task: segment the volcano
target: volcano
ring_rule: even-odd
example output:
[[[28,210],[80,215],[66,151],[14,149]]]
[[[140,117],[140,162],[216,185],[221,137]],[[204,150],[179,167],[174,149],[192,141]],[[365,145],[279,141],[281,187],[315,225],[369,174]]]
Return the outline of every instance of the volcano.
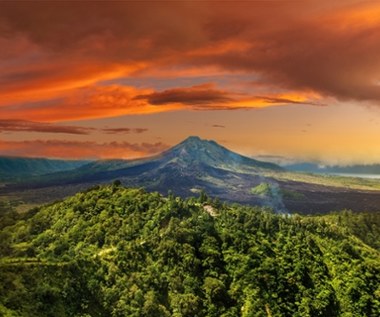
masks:
[[[287,171],[275,164],[252,159],[231,151],[212,140],[204,140],[193,135],[182,142],[158,155],[152,157],[134,160],[102,160],[90,162],[81,162],[81,166],[69,170],[25,178],[21,181],[0,187],[0,196],[11,197],[32,204],[49,203],[102,183],[110,183],[118,179],[124,186],[133,187],[142,187],[149,191],[156,191],[165,195],[170,191],[175,195],[183,197],[198,196],[201,191],[205,191],[210,197],[217,197],[221,200],[251,205],[261,205],[268,206],[279,212],[321,213],[344,209],[377,211],[380,203],[380,192],[371,190],[366,191],[347,188],[344,184],[339,187],[330,185],[330,177],[318,177],[310,180],[310,175],[291,172]]]
[[[211,140],[203,140],[196,136],[191,136],[182,142],[167,151],[162,153],[158,158],[163,164],[173,163],[185,169],[192,168],[199,166],[205,166],[230,170],[238,170],[247,169],[253,171],[259,171],[263,169],[281,170],[282,168],[274,164],[255,160],[241,155],[231,151]]]
[[[93,162],[69,173],[54,174],[49,176],[54,178],[58,176],[67,183],[108,182],[118,178],[126,186],[142,186],[149,190],[153,190],[166,194],[169,190],[178,195],[185,196],[204,190],[212,195],[216,195],[222,198],[231,198],[231,192],[237,192],[241,196],[242,188],[246,187],[248,192],[251,187],[261,181],[263,171],[279,171],[283,169],[275,164],[254,160],[231,151],[211,140],[204,140],[196,136],[192,136],[166,151],[154,157],[130,161],[118,160],[105,160]]]
[[[58,186],[65,186],[65,192],[69,186],[78,189],[84,188],[95,184],[108,183],[119,179],[124,186],[143,187],[151,191],[157,191],[165,195],[169,191],[176,195],[186,197],[190,195],[196,195],[201,191],[205,191],[210,195],[226,200],[247,203],[256,203],[257,199],[250,193],[250,189],[263,181],[265,172],[274,172],[283,170],[277,165],[252,159],[231,151],[212,140],[204,140],[196,136],[190,136],[182,142],[158,155],[152,157],[134,160],[102,160],[91,162],[72,170],[44,175],[27,182],[15,185],[19,187],[38,188]]]

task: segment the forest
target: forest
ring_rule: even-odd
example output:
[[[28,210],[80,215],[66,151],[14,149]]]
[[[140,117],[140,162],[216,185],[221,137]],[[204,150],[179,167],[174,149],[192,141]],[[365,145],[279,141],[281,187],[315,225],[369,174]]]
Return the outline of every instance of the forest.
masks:
[[[236,204],[227,204],[209,197],[203,192],[197,197],[182,199],[170,193],[166,196],[148,192],[140,188],[126,188],[115,182],[110,185],[94,187],[62,201],[36,208],[22,214],[16,212],[11,205],[1,204],[0,233],[0,315],[8,317],[25,316],[71,316],[80,317],[113,316],[148,317],[163,316],[214,317],[337,316],[348,317],[361,316],[380,317],[380,213],[355,213],[348,211],[338,211],[325,215],[277,214],[265,207],[249,207]]]

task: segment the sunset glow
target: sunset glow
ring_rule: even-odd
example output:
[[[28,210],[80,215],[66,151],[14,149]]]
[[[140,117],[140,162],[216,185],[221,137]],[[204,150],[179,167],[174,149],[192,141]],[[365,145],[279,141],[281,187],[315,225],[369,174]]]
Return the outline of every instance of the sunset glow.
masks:
[[[351,1],[221,1],[64,2],[0,2],[0,148],[0,155],[37,156],[64,158],[131,158],[154,155],[192,134],[215,140],[245,155],[277,155],[299,160],[315,160],[327,163],[369,163],[380,162],[379,138],[380,134],[380,7],[376,2]]]

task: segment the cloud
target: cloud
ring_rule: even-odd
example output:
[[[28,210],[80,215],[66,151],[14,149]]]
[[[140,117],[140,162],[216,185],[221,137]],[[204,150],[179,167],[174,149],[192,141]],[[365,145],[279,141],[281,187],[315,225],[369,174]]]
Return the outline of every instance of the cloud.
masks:
[[[214,128],[225,128],[225,126],[223,126],[225,125],[215,124],[211,126]]]
[[[8,36],[16,34],[22,34],[37,45],[43,47],[50,52],[66,54],[75,51],[81,51],[91,59],[94,55],[97,59],[119,61],[130,58],[134,60],[165,54],[172,47],[185,49],[202,42],[202,31],[201,27],[202,15],[197,7],[184,3],[165,3],[145,2],[140,3],[130,2],[114,2],[106,6],[102,3],[92,3],[89,7],[88,3],[80,2],[74,4],[66,3],[26,3],[16,5],[6,3],[2,6],[0,30]],[[166,52],[161,51],[166,46]],[[118,52],[117,48],[124,48]]]
[[[268,96],[255,96],[256,99],[261,100],[268,103],[269,104],[302,104],[306,105],[325,106],[317,101],[312,101],[312,98],[306,98],[308,99],[302,98],[298,98],[303,95],[302,94],[301,92],[299,95],[294,97],[299,97],[294,99],[284,97]]]
[[[325,97],[333,97],[340,100],[375,101],[380,101],[379,77],[380,65],[380,57],[378,53],[380,45],[376,35],[380,32],[380,5],[373,3],[351,5],[350,3],[343,4],[332,2],[333,10],[320,10],[314,6],[304,7],[298,2],[298,14],[304,10],[303,18],[292,16],[291,5],[282,12],[273,9],[270,17],[265,13],[253,23],[258,25],[256,29],[250,24],[245,25],[244,29],[236,37],[244,42],[251,43],[242,50],[235,50],[226,51],[222,54],[212,51],[205,54],[198,54],[189,57],[198,65],[214,65],[233,72],[250,72],[258,75],[263,84],[275,85],[279,88],[303,91],[313,91]],[[270,26],[261,20],[268,18],[278,20]],[[212,31],[218,32],[218,23],[216,22]]]
[[[0,141],[0,151],[2,155],[17,156],[40,157],[62,158],[75,159],[98,159],[123,158],[128,159],[147,156],[162,152],[168,148],[169,146],[161,142],[153,143],[106,142],[105,143],[101,143],[89,141],[85,142],[77,141],[47,140],[17,141]]]
[[[294,92],[286,94],[276,94],[269,92],[267,96],[251,96],[245,93],[225,90],[217,88],[213,82],[201,85],[186,87],[176,87],[172,89],[160,91],[118,85],[104,86],[89,86],[78,89],[69,94],[65,98],[61,98],[39,102],[19,104],[0,108],[3,116],[20,120],[27,117],[31,120],[48,122],[115,117],[123,115],[150,114],[186,109],[201,110],[230,110],[246,108],[259,108],[271,106],[291,104],[306,104],[315,105],[319,103],[319,98],[316,94],[300,92]]]
[[[135,96],[142,93],[151,93],[152,90],[114,85],[111,86],[87,86],[73,91],[69,93],[63,98],[49,100],[42,102],[34,102],[31,107],[29,103],[24,103],[0,108],[2,113],[5,117],[19,119],[27,117],[32,120],[50,122],[113,117],[130,114],[147,114],[161,112],[164,110],[152,105],[143,100],[134,100]],[[173,105],[167,107],[164,111],[169,111],[180,107]]]
[[[298,96],[319,95],[318,103],[325,104],[332,98],[340,101],[353,100],[363,103],[379,104],[380,98],[380,42],[377,37],[380,32],[380,5],[376,2],[324,0],[320,1],[274,3],[261,1],[227,2],[204,1],[195,3],[187,2],[112,2],[106,6],[102,3],[71,2],[3,3],[0,14],[0,65],[0,110],[8,118],[24,119],[23,114],[32,115],[28,119],[36,121],[63,121],[177,110],[190,106],[198,110],[219,109],[235,109],[301,103],[314,103],[315,99],[298,102],[297,98],[274,100],[275,96],[297,92]],[[116,82],[124,78],[143,78],[150,76],[166,79],[181,76],[188,79],[187,87],[173,87],[159,92],[153,87],[124,87]],[[249,77],[260,85],[248,92],[243,83],[235,83],[234,93],[224,88],[202,85],[191,80],[211,74],[224,78],[224,74]],[[242,93],[250,97],[250,101],[243,100],[237,93]],[[101,84],[110,80],[117,84],[110,86]]]
[[[284,94],[277,94],[269,91],[267,96],[257,96],[244,93],[217,89],[214,83],[207,83],[205,84],[188,87],[178,87],[162,91],[156,91],[149,94],[138,95],[132,100],[145,100],[149,105],[158,106],[163,106],[174,105],[179,107],[177,109],[189,108],[195,110],[231,110],[247,108],[258,108],[270,106],[294,104],[315,105],[321,105],[319,101],[319,97],[316,93],[299,92],[295,92]],[[165,109],[160,110],[165,112]]]
[[[79,135],[83,135],[88,134],[96,130],[93,128],[74,126],[58,125],[46,123],[37,122],[22,120],[0,120],[0,132],[31,132],[52,133],[75,134]]]
[[[66,134],[83,135],[87,135],[94,132],[99,132],[107,134],[140,134],[149,130],[146,128],[104,128],[102,129],[91,127],[72,126],[40,122],[29,121],[25,120],[0,120],[0,132],[27,132],[50,133]]]
[[[148,131],[148,129],[146,128],[103,128],[105,129],[101,129],[101,131],[106,133],[107,134],[124,134],[135,133],[139,134]]]
[[[202,85],[194,86],[186,88],[178,88],[170,89],[145,95],[139,95],[134,98],[136,100],[146,100],[152,105],[180,104],[193,106],[196,105],[205,105],[223,103],[227,103],[233,101],[233,99],[228,92],[220,90],[215,89],[212,84],[204,84]]]

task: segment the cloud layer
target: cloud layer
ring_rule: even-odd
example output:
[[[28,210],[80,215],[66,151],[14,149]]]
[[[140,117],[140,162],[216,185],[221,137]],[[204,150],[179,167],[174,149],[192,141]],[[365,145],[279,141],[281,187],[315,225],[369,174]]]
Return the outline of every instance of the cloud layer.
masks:
[[[145,95],[139,95],[134,98],[136,100],[146,100],[152,105],[180,104],[185,105],[195,106],[200,105],[214,105],[222,103],[227,103],[235,100],[231,97],[230,97],[228,92],[215,89],[213,86],[214,85],[206,84],[205,85],[195,86],[187,88],[175,88],[149,94]]]
[[[301,103],[325,103],[325,99],[352,100],[377,104],[380,99],[380,42],[378,36],[380,29],[380,5],[375,2],[364,3],[360,1],[310,1],[306,3],[294,2],[227,2],[204,1],[200,2],[121,2],[103,3],[71,2],[3,3],[0,13],[0,61],[0,104],[1,118],[22,119],[22,114],[27,114],[34,121],[61,121],[176,110],[189,106],[221,109],[246,107],[250,108],[293,103],[299,99]],[[211,74],[248,75],[262,87],[259,92],[253,85],[249,91],[235,83],[234,89],[221,88],[215,83],[204,82],[160,91],[152,87],[123,86],[122,79],[149,76],[156,76],[163,80],[177,76],[198,77]],[[278,99],[278,95],[290,95],[302,97]],[[112,79],[114,83],[110,86],[103,83]],[[239,94],[244,94],[243,103]]]
[[[2,155],[15,156],[44,157],[74,159],[88,159],[101,158],[105,159],[122,158],[128,159],[152,155],[158,153],[159,153],[168,148],[168,145],[160,142],[154,143],[107,142],[101,143],[102,142],[86,141],[87,142],[79,141],[45,140],[40,140],[27,141],[0,141],[0,151]]]
[[[118,1],[104,2],[73,1],[1,2],[0,7],[0,130],[1,137],[0,154],[5,154],[91,157],[97,155],[110,157],[147,155],[165,147],[161,144],[145,143],[152,134],[168,142],[168,135],[160,134],[160,124],[173,125],[173,129],[188,133],[185,122],[158,123],[135,125],[133,119],[135,115],[158,118],[160,112],[172,112],[176,115],[194,111],[224,110],[253,109],[277,106],[282,119],[285,110],[292,108],[300,109],[296,116],[312,106],[344,105],[345,109],[353,104],[373,108],[380,105],[380,4],[376,2],[326,0],[296,1]],[[252,132],[253,128],[239,135],[232,132],[239,124],[217,117],[225,112],[202,112],[205,116],[203,125],[220,134],[227,133],[238,143],[242,136]],[[284,147],[289,146],[293,139],[291,117],[279,124],[284,131]],[[36,141],[25,141],[27,133],[41,133]],[[48,140],[52,133],[71,140],[75,141]],[[361,132],[353,129],[354,123],[350,126],[350,141]],[[122,140],[128,136],[128,142],[110,143],[109,139]],[[357,141],[349,151],[353,152],[364,141]],[[320,131],[319,139],[326,138],[325,131]],[[347,121],[349,117],[340,116],[336,120]],[[376,136],[378,130],[374,127],[371,133]],[[108,126],[108,122],[117,122],[116,126]],[[338,133],[349,133],[337,128]],[[330,122],[326,115],[322,121]],[[272,122],[279,122],[274,116]]]
[[[23,120],[14,120],[0,120],[0,132],[27,132],[50,133],[66,134],[83,135],[87,135],[94,132],[99,132],[107,134],[129,134],[133,133],[140,134],[149,130],[146,128],[101,128],[61,125],[49,123],[42,122],[38,122]]]
[[[23,120],[0,120],[0,132],[33,132],[52,133],[75,134],[79,135],[88,134],[94,130],[94,128],[88,128],[75,126],[57,125],[47,123],[43,123]]]

